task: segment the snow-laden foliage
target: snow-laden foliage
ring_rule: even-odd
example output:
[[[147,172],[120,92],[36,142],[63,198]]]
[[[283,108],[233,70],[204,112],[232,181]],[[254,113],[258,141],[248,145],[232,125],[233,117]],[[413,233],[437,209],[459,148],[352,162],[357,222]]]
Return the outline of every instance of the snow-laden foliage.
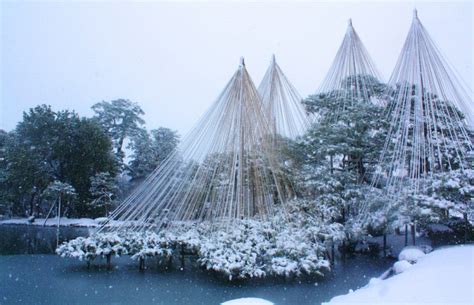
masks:
[[[170,257],[173,253],[173,239],[165,232],[153,233],[155,232],[135,233],[134,232],[126,234],[126,240],[125,247],[129,249],[129,253],[133,260],[142,259],[148,257],[154,257],[165,258]]]
[[[231,279],[236,278],[262,277],[266,275],[265,267],[266,265],[265,257],[270,247],[271,238],[275,234],[269,223],[246,220],[235,224],[226,231],[214,232],[201,244],[199,252],[199,263],[207,269],[223,273]]]
[[[108,212],[110,208],[114,203],[116,199],[116,195],[118,192],[118,188],[116,179],[107,172],[100,172],[90,178],[91,187],[89,189],[91,195],[94,199],[90,204],[94,207],[103,207],[105,211],[105,217],[108,217]]]
[[[55,251],[62,257],[69,257],[90,261],[97,257],[128,254],[132,259],[136,260],[154,257],[161,259],[169,258],[175,253],[186,253],[196,254],[198,264],[208,270],[219,273],[230,279],[258,278],[268,276],[281,276],[288,277],[321,274],[330,269],[328,254],[330,247],[342,242],[346,237],[344,226],[338,223],[331,222],[329,218],[322,217],[323,210],[317,213],[318,209],[312,202],[297,199],[291,203],[292,208],[287,211],[281,211],[272,219],[265,221],[258,219],[237,220],[230,223],[226,230],[219,230],[207,223],[180,223],[158,232],[99,233],[86,238],[80,237],[63,244]]]
[[[445,220],[450,216],[462,218],[464,214],[470,214],[474,199],[474,170],[468,169],[463,170],[456,170],[449,172],[436,174],[424,180],[422,184],[423,189],[423,193],[416,196],[412,199],[415,201],[419,218],[428,218],[429,221],[434,222]]]
[[[345,239],[344,225],[337,223],[332,223],[329,218],[321,217],[324,212],[315,213],[317,206],[312,202],[301,200],[294,200],[289,205],[291,209],[278,215],[270,221],[242,220],[235,224],[225,232],[217,232],[209,236],[206,243],[201,244],[199,255],[199,262],[207,268],[224,274],[230,278],[243,278],[260,277],[271,275],[290,277],[305,274],[321,274],[325,270],[331,269],[327,254],[329,248]]]
[[[56,249],[56,253],[62,257],[69,257],[81,260],[91,261],[98,257],[103,258],[114,256],[120,256],[128,253],[124,243],[124,239],[115,233],[104,233],[102,234],[98,234],[88,237],[79,237],[68,242],[65,242]]]

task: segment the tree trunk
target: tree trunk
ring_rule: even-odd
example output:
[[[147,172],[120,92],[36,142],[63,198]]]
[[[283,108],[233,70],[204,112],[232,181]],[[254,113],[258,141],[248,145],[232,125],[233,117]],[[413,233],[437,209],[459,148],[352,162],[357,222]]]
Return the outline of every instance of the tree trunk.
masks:
[[[388,234],[384,233],[383,238],[383,256],[386,257],[387,255],[386,251],[387,249],[387,235]]]
[[[145,270],[145,259],[142,257],[140,257],[139,260],[139,270],[141,271]]]
[[[464,243],[466,244],[468,240],[469,226],[469,222],[467,212],[465,212],[463,213],[464,223]]]
[[[364,179],[365,175],[365,168],[363,162],[362,157],[357,161],[357,165],[359,177],[359,182],[362,183]]]
[[[334,265],[335,261],[335,245],[333,241],[331,247],[332,264]]]
[[[107,267],[109,269],[111,269],[111,255],[110,253],[106,255]]]
[[[414,245],[416,245],[416,227],[414,222],[411,226],[412,243]]]
[[[333,160],[333,156],[331,153],[330,158],[330,173],[332,174],[334,173]]]
[[[36,195],[34,194],[32,194],[29,204],[30,208],[30,215],[27,216],[34,216],[35,214],[35,210],[34,203]]]

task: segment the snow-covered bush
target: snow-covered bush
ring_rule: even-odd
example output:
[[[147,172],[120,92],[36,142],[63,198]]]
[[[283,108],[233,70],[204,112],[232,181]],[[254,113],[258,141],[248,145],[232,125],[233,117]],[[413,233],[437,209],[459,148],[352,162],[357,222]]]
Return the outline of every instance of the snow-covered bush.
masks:
[[[245,278],[262,277],[266,275],[265,266],[265,255],[269,247],[273,232],[269,224],[270,223],[251,220],[237,221],[228,227],[227,231],[219,231],[213,232],[201,243],[198,262],[208,270],[216,271],[225,274],[231,280],[235,278]]]
[[[422,187],[423,191],[412,198],[416,204],[419,218],[432,222],[440,222],[447,219],[452,216],[459,218],[463,218],[464,214],[468,214],[471,205],[472,206],[474,199],[474,170],[468,169],[462,170],[454,170],[449,172],[436,174],[422,181]]]
[[[210,230],[209,224],[205,223],[181,223],[173,229],[171,234],[174,236],[174,243],[187,253],[198,254],[200,249],[201,245],[205,239],[206,232]]]
[[[322,269],[330,269],[330,262],[323,257],[326,249],[324,246],[324,241],[320,239],[320,232],[314,232],[314,230],[302,228],[300,229],[290,228],[281,230],[275,237],[275,242],[268,251],[269,264],[268,269],[270,274],[288,277],[293,276],[299,276],[304,273],[309,274],[321,274]]]
[[[201,243],[198,262],[207,269],[224,274],[231,280],[237,278],[249,278],[262,277],[270,275],[287,277],[316,274],[321,274],[325,270],[330,270],[330,264],[327,258],[327,252],[329,241],[333,243],[342,240],[345,235],[343,226],[339,224],[332,224],[318,223],[322,226],[315,226],[316,221],[297,216],[300,222],[288,222],[289,215],[284,217],[283,211],[269,221],[253,220],[244,220],[236,221],[225,231],[215,232],[205,238],[205,242]]]
[[[136,236],[136,239],[133,244],[129,244],[129,247],[134,251],[131,257],[134,260],[143,259],[146,257],[153,257],[166,258],[170,257],[173,253],[173,241],[166,232],[162,231],[157,233],[153,232],[137,233],[133,234],[142,236]]]
[[[86,237],[79,237],[64,243],[56,249],[56,253],[62,257],[67,257],[76,258],[80,260],[85,260],[89,262],[98,257],[110,259],[111,256],[119,256],[127,254],[127,250],[123,243],[123,239],[116,233],[101,233]]]
[[[99,233],[86,238],[81,237],[62,244],[56,252],[63,257],[72,257],[89,261],[97,257],[105,257],[109,260],[112,255],[128,254],[133,260],[139,260],[142,269],[145,258],[154,257],[161,259],[169,258],[175,253],[197,255],[197,263],[207,269],[224,275],[230,279],[259,278],[271,275],[288,277],[318,274],[330,269],[329,252],[331,248],[345,240],[346,234],[344,226],[326,215],[333,213],[333,208],[319,207],[313,201],[293,200],[287,210],[279,209],[275,216],[267,220],[257,219],[234,220],[227,223],[195,223],[189,222],[177,223],[159,231],[107,233]]]
[[[88,252],[85,240],[88,238],[83,237],[79,237],[62,244],[56,249],[56,254],[64,258],[65,257],[75,258],[81,260],[81,261],[85,259],[90,261],[92,258]]]

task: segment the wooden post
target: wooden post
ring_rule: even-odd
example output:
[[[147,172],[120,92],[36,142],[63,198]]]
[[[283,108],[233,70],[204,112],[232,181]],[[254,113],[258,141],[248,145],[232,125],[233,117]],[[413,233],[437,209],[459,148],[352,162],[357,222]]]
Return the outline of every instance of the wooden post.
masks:
[[[405,227],[405,247],[408,246],[408,224],[406,224]]]
[[[416,245],[416,227],[414,222],[411,226],[412,243],[414,245]]]
[[[181,249],[180,253],[181,257],[181,266],[184,270],[185,265],[184,250],[184,245],[181,245]]]
[[[58,213],[57,232],[56,231],[57,243],[56,248],[58,248],[59,244],[60,229],[60,225],[61,207],[61,195],[59,195],[58,202]]]

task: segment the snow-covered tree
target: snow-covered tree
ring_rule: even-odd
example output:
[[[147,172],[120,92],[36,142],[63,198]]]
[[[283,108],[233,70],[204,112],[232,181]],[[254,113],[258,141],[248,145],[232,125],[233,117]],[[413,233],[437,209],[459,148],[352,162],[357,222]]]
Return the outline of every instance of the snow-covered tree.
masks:
[[[11,204],[9,196],[9,191],[6,186],[7,172],[7,164],[6,155],[7,147],[10,136],[6,131],[0,129],[0,214],[3,215],[7,214],[11,214]]]
[[[51,183],[48,186],[43,192],[42,195],[43,198],[48,199],[53,202],[51,210],[56,203],[60,206],[66,207],[66,210],[61,214],[66,215],[69,208],[71,203],[72,204],[77,197],[76,191],[72,185],[56,180]],[[61,212],[61,207],[59,207],[57,212]]]
[[[361,98],[353,99],[354,93],[337,91],[322,93],[310,96],[303,101],[308,111],[318,117],[317,121],[304,137],[302,143],[307,158],[311,163],[325,161],[329,162],[331,170],[348,170],[356,172],[360,182],[371,180],[366,171],[371,171],[379,155],[384,143],[388,125],[388,120],[385,116],[385,103],[379,101],[388,100],[388,87],[374,80],[366,85],[372,84],[371,92],[375,95],[367,100]],[[377,99],[379,103],[374,103],[373,98]]]
[[[142,117],[144,112],[139,105],[128,100],[124,99],[119,99],[108,102],[106,101],[99,102],[92,106],[92,108],[95,113],[95,118],[109,135],[112,140],[116,157],[122,165],[125,155],[124,150],[125,140],[139,135],[143,130],[143,126],[145,122]]]
[[[117,182],[115,178],[111,177],[110,173],[106,172],[101,172],[90,178],[91,182],[91,186],[89,190],[93,199],[91,203],[95,207],[103,208],[105,211],[106,218],[110,209],[116,199],[116,195],[118,191]]]
[[[88,212],[86,203],[90,201],[90,195],[89,191],[90,183],[89,177],[98,172],[104,171],[115,172],[117,167],[112,154],[110,140],[98,124],[93,120],[79,117],[76,113],[69,111],[54,111],[50,106],[42,105],[31,109],[23,114],[23,119],[9,135],[5,153],[6,173],[5,180],[0,187],[5,187],[8,193],[9,201],[14,203],[13,207],[13,214],[24,215],[26,210],[28,215],[45,212],[41,209],[43,199],[42,193],[53,180],[67,181],[77,190],[78,198],[74,213],[81,216]]]
[[[450,217],[467,218],[474,202],[474,170],[470,169],[458,170],[449,172],[437,173],[425,179],[422,183],[422,187],[423,191],[419,194],[413,196],[414,206],[417,213],[418,219],[423,219],[430,222],[444,222],[448,221]]]
[[[132,140],[129,146],[132,150],[131,160],[129,163],[129,168],[130,176],[134,179],[144,178],[156,168],[176,149],[179,139],[177,132],[167,128],[162,127],[153,130],[149,133],[145,130],[140,131]]]

